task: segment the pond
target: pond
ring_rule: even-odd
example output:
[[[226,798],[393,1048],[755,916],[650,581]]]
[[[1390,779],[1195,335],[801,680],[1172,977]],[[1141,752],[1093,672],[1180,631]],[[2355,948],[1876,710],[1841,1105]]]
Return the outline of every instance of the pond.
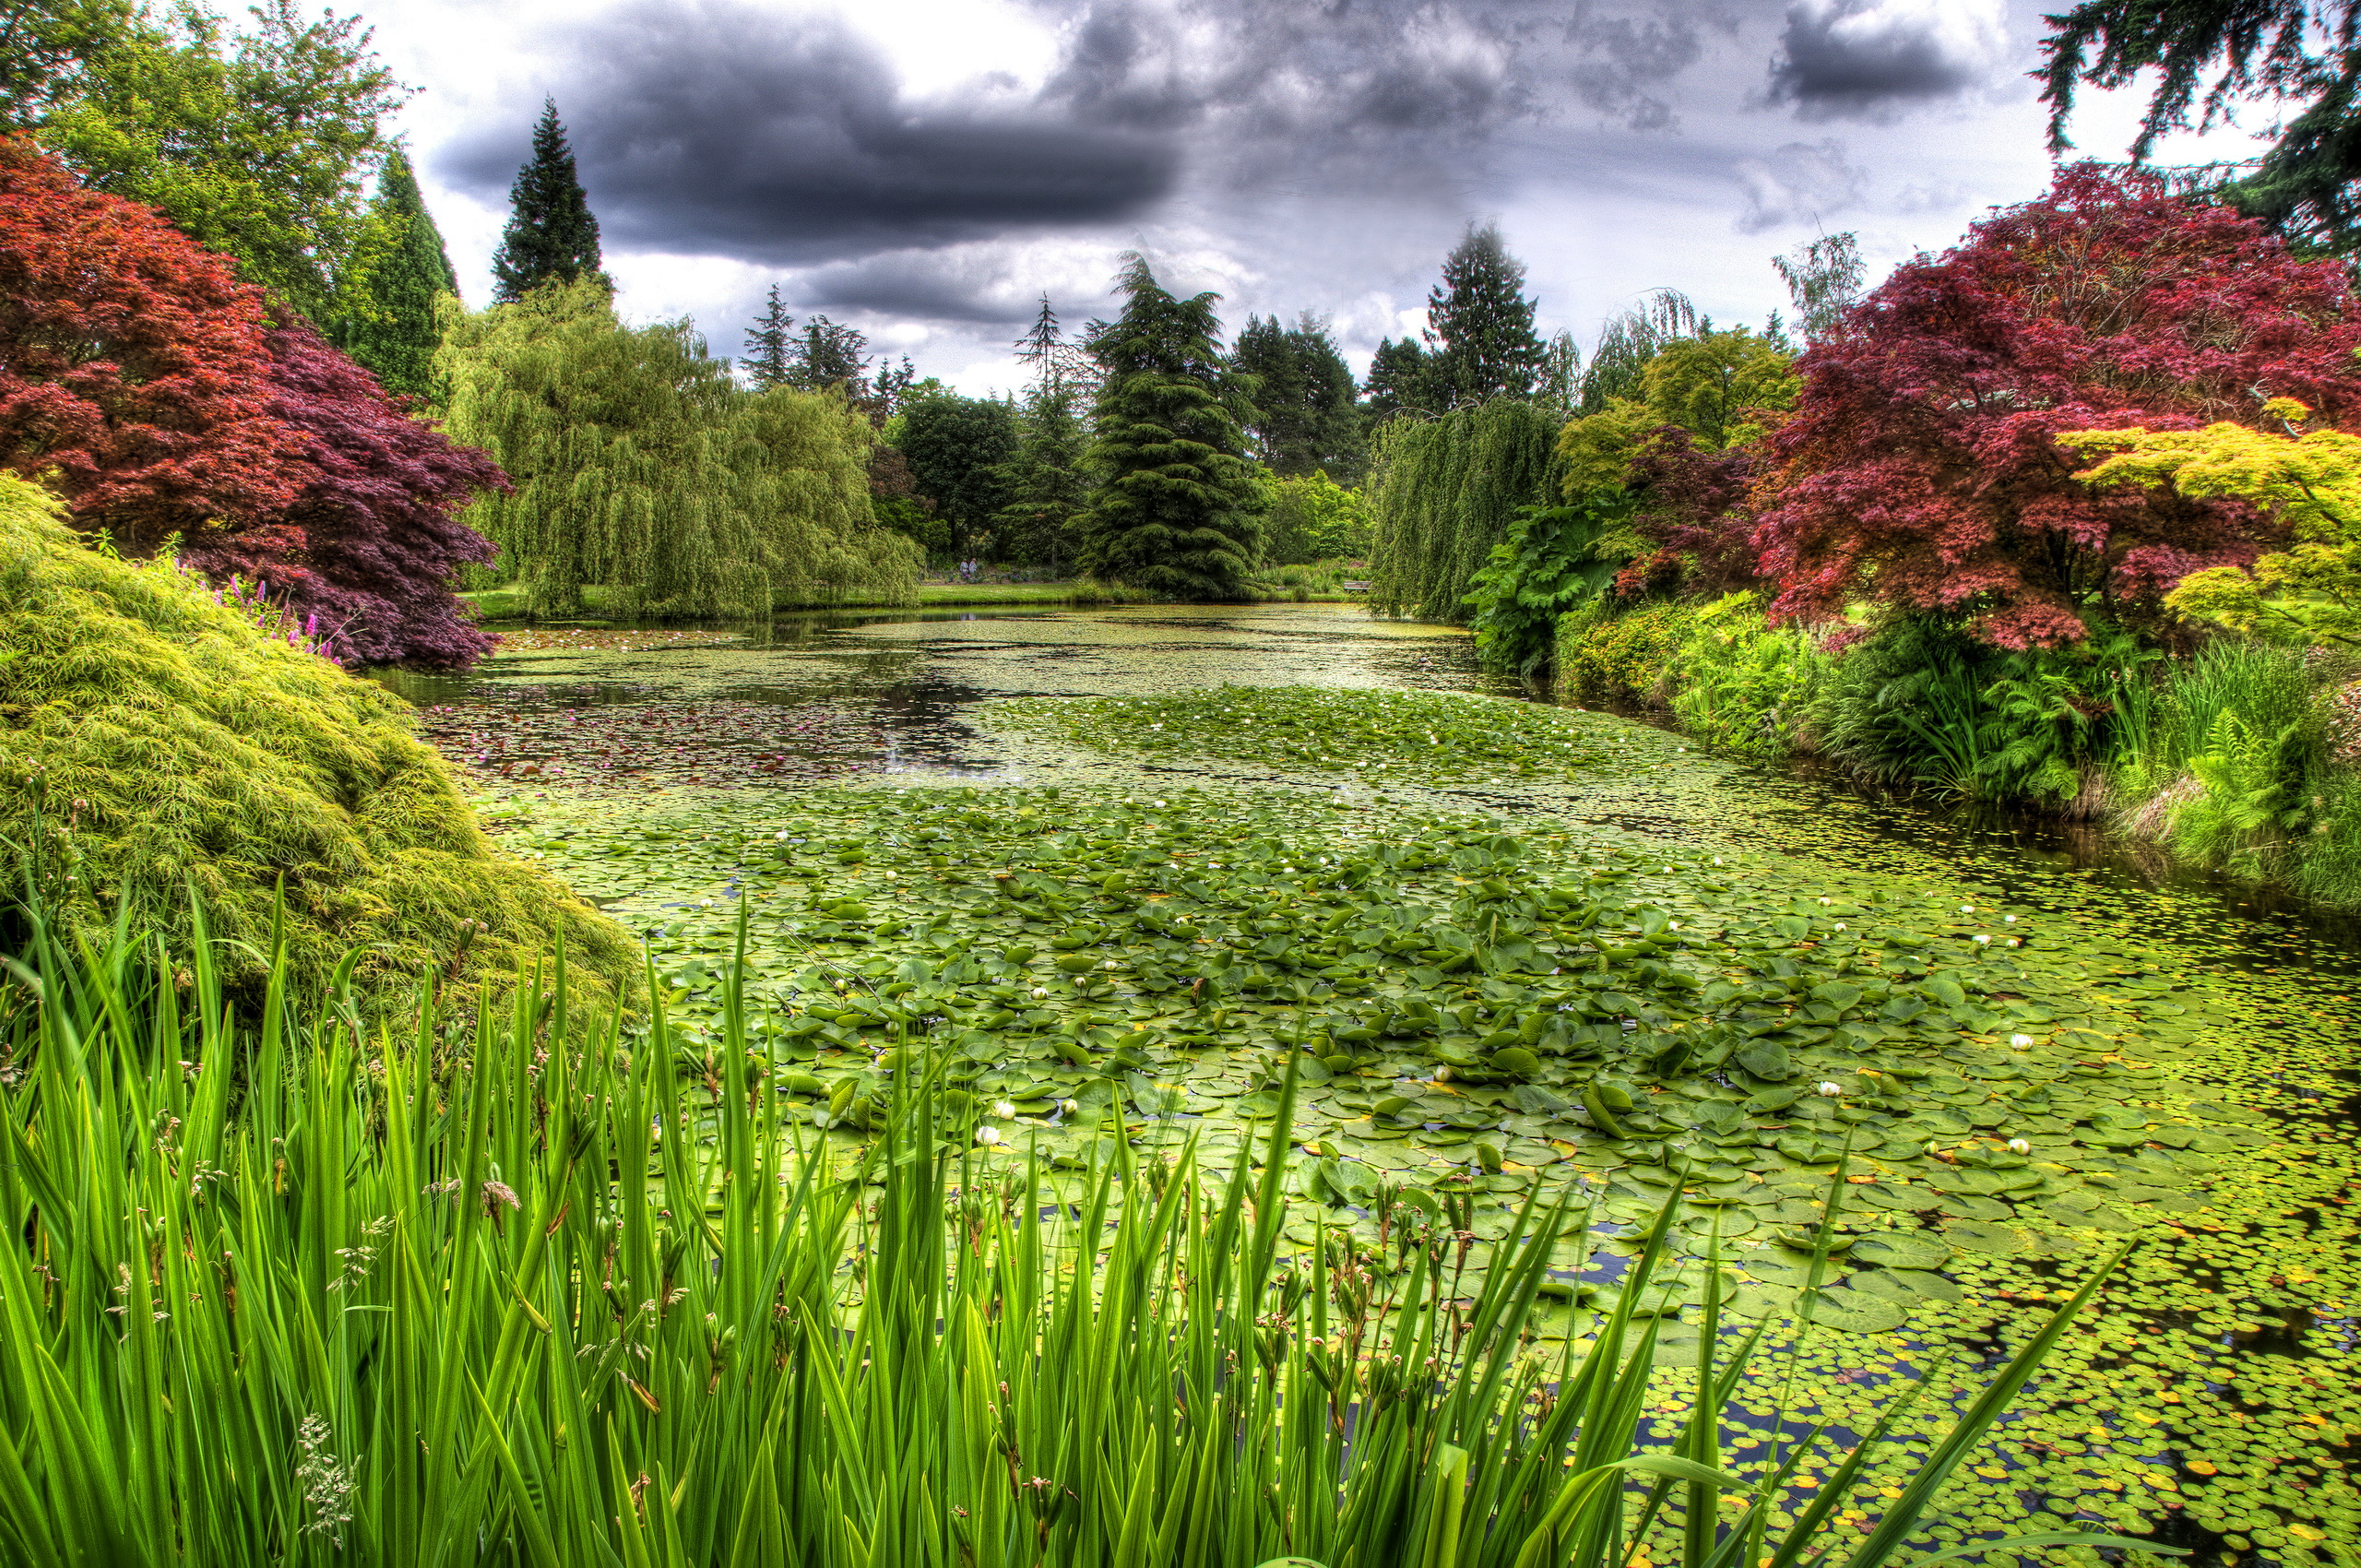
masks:
[[[762,1046],[818,1135],[855,1141],[900,1040],[921,1037],[961,1063],[951,1091],[990,1156],[1083,1166],[1117,1124],[1146,1152],[1194,1136],[1216,1167],[1247,1150],[1289,1056],[1307,1082],[1293,1243],[1379,1249],[1401,1194],[1445,1192],[1467,1200],[1472,1267],[1526,1188],[1574,1192],[1546,1337],[1580,1337],[1643,1218],[1679,1188],[1688,1264],[1664,1299],[1662,1426],[1677,1421],[1698,1302],[1717,1291],[1736,1324],[1769,1324],[1729,1455],[1742,1469],[1814,1422],[1857,1432],[1909,1378],[1928,1388],[1903,1429],[1920,1441],[2121,1243],[2130,1255],[1983,1452],[1929,1543],[2072,1523],[2147,1533],[2212,1562],[2354,1562],[2361,1536],[2351,1463],[2361,1431],[2355,948],[2346,925],[2035,825],[1974,820],[1707,755],[1643,723],[1488,695],[1464,633],[1306,606],[801,616],[760,631],[550,628],[518,636],[476,675],[393,680],[478,784],[508,842],[647,935],[672,1011],[698,1039],[745,929],[744,986],[772,1017]],[[1835,1192],[1837,1254],[1815,1289],[1808,1249]]]

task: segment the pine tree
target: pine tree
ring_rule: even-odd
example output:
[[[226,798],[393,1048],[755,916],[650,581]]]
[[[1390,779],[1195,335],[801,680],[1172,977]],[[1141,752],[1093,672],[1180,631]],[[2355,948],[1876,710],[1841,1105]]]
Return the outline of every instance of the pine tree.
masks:
[[[544,111],[535,128],[532,159],[521,168],[511,189],[512,213],[493,261],[496,300],[513,303],[538,286],[555,279],[570,283],[588,276],[608,284],[602,267],[599,227],[578,179],[575,160],[552,101],[545,101]]]
[[[790,342],[793,322],[782,305],[778,285],[771,285],[765,312],[748,328],[744,336],[744,351],[739,362],[745,378],[756,391],[766,391],[791,382]]]
[[[1535,302],[1524,295],[1525,267],[1506,252],[1497,228],[1488,225],[1470,229],[1444,263],[1442,281],[1430,291],[1428,341],[1433,364],[1436,405],[1439,410],[1485,401],[1497,397],[1529,397],[1545,362],[1547,350],[1534,329]]]
[[[1089,457],[1104,481],[1084,522],[1083,565],[1103,578],[1185,600],[1235,600],[1246,594],[1246,577],[1259,553],[1262,494],[1242,451],[1241,399],[1225,374],[1211,292],[1180,301],[1157,284],[1145,258],[1133,255],[1116,283],[1128,299],[1120,319],[1094,337],[1093,349],[1106,375],[1095,407],[1097,435]]]
[[[441,402],[441,385],[433,365],[442,337],[437,316],[438,300],[457,293],[457,281],[441,234],[426,208],[408,157],[397,148],[386,163],[371,218],[378,227],[379,259],[367,275],[362,291],[369,311],[339,321],[332,337],[339,348],[375,375],[387,392],[413,397],[431,406]]]

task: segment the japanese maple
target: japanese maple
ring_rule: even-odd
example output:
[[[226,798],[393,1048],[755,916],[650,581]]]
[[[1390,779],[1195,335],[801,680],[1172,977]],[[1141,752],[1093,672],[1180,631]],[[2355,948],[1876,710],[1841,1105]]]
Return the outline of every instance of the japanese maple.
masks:
[[[2239,498],[2093,486],[2075,477],[2083,461],[2057,437],[2092,428],[2195,429],[2214,422],[2263,424],[2266,398],[2295,396],[2333,423],[2361,412],[2361,317],[2340,264],[2300,261],[2260,225],[2224,207],[2175,196],[2161,178],[2084,164],[2061,170],[2046,196],[1987,218],[1951,253],[1905,263],[1798,362],[1806,382],[1794,413],[1764,440],[1752,494],[1764,576],[1779,582],[1774,616],[1821,621],[1858,596],[1895,609],[1956,617],[1992,645],[2016,648],[2079,640],[2088,613],[2135,619],[2194,570],[2247,564],[2281,541],[2285,525]]]

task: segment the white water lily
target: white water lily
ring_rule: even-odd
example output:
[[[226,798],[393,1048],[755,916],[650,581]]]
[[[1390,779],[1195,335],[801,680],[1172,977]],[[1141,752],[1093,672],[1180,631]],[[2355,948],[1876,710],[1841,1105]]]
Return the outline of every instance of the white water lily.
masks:
[[[1080,1108],[1077,1099],[1066,1099],[1057,1102],[1057,1110],[1062,1116],[1071,1116],[1077,1113]]]
[[[1833,929],[1837,932],[1844,932],[1847,930],[1845,922],[1834,922]]]
[[[2007,939],[2005,945],[2011,948],[2017,947],[2021,945],[2020,940],[2015,937],[2011,937]]]
[[[2012,1152],[2019,1155],[2029,1156],[2033,1151],[2033,1146],[2028,1140],[2022,1138],[2013,1138],[2009,1140],[2006,1146]]]
[[[790,836],[789,830],[780,830],[775,836],[777,841],[783,842],[789,841]]]
[[[1050,992],[1044,988],[1035,987],[1031,992],[1031,997],[1035,1000],[1043,1000],[1047,998]]]
[[[1720,866],[1724,864],[1722,858],[1718,857],[1714,857],[1712,862],[1714,866]]]
[[[1842,1095],[1842,1088],[1837,1083],[1831,1081],[1823,1081],[1818,1085],[1817,1093],[1823,1097],[1834,1098]]]
[[[1979,945],[1988,945],[1991,940],[1989,934],[1978,933],[1972,939]]]
[[[1001,1142],[1001,1133],[995,1128],[987,1126],[979,1128],[976,1134],[976,1141],[982,1145],[995,1145]]]
[[[994,1102],[991,1108],[991,1113],[995,1119],[1005,1120],[1014,1119],[1016,1114],[1016,1108],[1012,1100],[1003,1099]]]
[[[1107,970],[1114,970],[1120,968],[1120,960],[1110,958],[1103,961],[1102,968]]]
[[[1826,897],[1821,897],[1818,900],[1819,905],[1824,907],[1828,907],[1832,905],[1832,899]]]
[[[1971,905],[1964,905],[1960,907],[1960,912],[1964,913],[1975,913],[1975,907]]]
[[[2017,917],[2011,914],[2004,916],[2004,923],[2015,923]]]
[[[2014,1049],[2023,1050],[2028,1049],[2035,1043],[2034,1037],[2024,1033],[2011,1034],[2009,1044]]]

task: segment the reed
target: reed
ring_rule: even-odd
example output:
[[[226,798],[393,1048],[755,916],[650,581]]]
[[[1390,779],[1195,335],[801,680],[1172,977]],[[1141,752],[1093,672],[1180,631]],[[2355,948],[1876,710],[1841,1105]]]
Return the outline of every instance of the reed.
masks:
[[[1300,1259],[1281,1256],[1293,1070],[1263,1158],[1144,1159],[1111,1127],[1088,1179],[1069,1190],[1036,1161],[997,1175],[943,1134],[929,1108],[944,1086],[920,1049],[871,1143],[852,1151],[790,1123],[733,994],[718,1038],[693,1043],[654,1015],[627,1026],[582,1015],[563,961],[452,1031],[425,1004],[399,1033],[360,1014],[340,983],[314,1004],[291,994],[283,944],[258,1018],[238,1023],[203,935],[178,956],[119,925],[108,948],[65,948],[39,922],[0,1016],[0,1562],[29,1564],[891,1564],[1247,1567],[1287,1556],[1335,1568],[1621,1568],[1645,1531],[1677,1532],[1681,1568],[1793,1568],[1830,1548],[1839,1507],[1868,1507],[1878,1520],[1849,1568],[1893,1561],[1948,1479],[2096,1286],[2086,1282],[1890,1503],[1857,1485],[1882,1430],[1805,1492],[1786,1491],[1804,1449],[1752,1480],[1723,1468],[1717,1434],[1752,1341],[1724,1357],[1709,1305],[1689,1426],[1667,1447],[1642,1443],[1657,1320],[1631,1313],[1667,1255],[1667,1209],[1592,1339],[1543,1352],[1529,1336],[1556,1238],[1587,1229],[1573,1192],[1530,1193],[1489,1269],[1467,1271],[1449,1216],[1404,1197],[1378,1254],[1329,1236]]]

